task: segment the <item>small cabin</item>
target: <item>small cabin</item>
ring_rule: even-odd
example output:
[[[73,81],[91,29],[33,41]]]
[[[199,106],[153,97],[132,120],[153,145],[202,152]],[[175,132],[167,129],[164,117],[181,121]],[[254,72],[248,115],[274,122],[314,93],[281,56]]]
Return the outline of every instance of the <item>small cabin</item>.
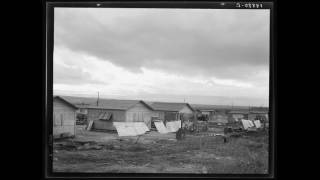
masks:
[[[53,97],[53,135],[56,139],[64,135],[67,136],[75,136],[76,132],[76,115],[77,107],[58,96]]]
[[[149,102],[149,105],[154,109],[153,116],[156,117],[165,123],[169,121],[182,120],[182,122],[193,121],[195,121],[195,115],[194,111],[196,111],[187,103],[181,103],[163,102]]]
[[[87,119],[88,124],[93,121],[92,125],[92,129],[99,130],[105,130],[110,131],[116,130],[114,126],[113,127],[113,122],[144,122],[150,129],[151,125],[151,117],[154,110],[147,104],[141,100],[130,100],[108,99],[103,98],[99,99],[87,97],[61,96],[64,100],[76,106],[80,109],[77,113],[80,114],[85,114]]]

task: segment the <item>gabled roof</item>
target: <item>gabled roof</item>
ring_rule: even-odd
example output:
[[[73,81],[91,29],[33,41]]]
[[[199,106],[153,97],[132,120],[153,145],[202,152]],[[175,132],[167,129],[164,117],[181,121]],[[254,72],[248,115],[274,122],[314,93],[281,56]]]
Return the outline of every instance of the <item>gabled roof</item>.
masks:
[[[57,99],[59,99],[60,100],[69,106],[75,109],[78,109],[78,107],[71,103],[67,101],[59,96],[55,96],[52,98]]]
[[[181,110],[186,106],[187,106],[193,111],[195,110],[187,103],[181,103],[165,102],[148,102],[148,103],[154,110],[163,111],[172,111],[177,112]]]
[[[122,110],[126,110],[130,108],[139,103],[141,103],[145,105],[148,108],[152,110],[153,110],[152,107],[151,107],[143,101],[141,100],[128,100],[108,99],[99,99],[98,107],[97,104],[97,98],[82,97],[66,96],[61,96],[62,98],[80,108],[84,108],[101,109],[107,109]]]

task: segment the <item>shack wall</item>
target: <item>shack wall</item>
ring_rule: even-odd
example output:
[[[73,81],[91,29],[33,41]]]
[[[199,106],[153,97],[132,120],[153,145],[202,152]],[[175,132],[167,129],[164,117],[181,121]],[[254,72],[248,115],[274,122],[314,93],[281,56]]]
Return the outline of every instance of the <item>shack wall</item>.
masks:
[[[177,112],[164,112],[164,118],[165,122],[169,121],[173,121],[178,119],[179,117]]]
[[[63,133],[70,133],[71,136],[75,136],[76,114],[76,109],[73,108],[68,105],[64,102],[59,99],[55,98],[54,97],[53,104],[53,136],[57,137],[58,136]]]
[[[123,110],[117,110],[101,109],[88,109],[87,113],[88,117],[88,121],[95,120],[97,120],[98,119],[100,114],[104,112],[112,113],[112,120],[118,122],[124,122],[126,118],[125,115],[125,111]]]
[[[130,108],[126,111],[126,121],[129,122],[145,122],[146,125],[150,128],[151,128],[151,118],[153,115],[153,111],[148,108],[143,104],[141,103],[139,103],[134,106]]]
[[[117,129],[113,126],[113,122],[124,122],[126,119],[124,110],[118,110],[100,109],[88,109],[87,113],[88,117],[88,122],[92,120],[94,121],[93,125],[92,126],[93,129],[104,130],[115,130]],[[98,120],[99,117],[101,113],[105,113],[104,112],[112,113],[112,118],[110,121],[102,120]]]
[[[161,120],[165,120],[165,112],[163,111],[155,111],[151,114],[155,117],[157,117]]]
[[[95,120],[92,126],[94,128],[92,129],[105,130],[116,130],[116,129],[113,125],[113,121],[97,120]]]

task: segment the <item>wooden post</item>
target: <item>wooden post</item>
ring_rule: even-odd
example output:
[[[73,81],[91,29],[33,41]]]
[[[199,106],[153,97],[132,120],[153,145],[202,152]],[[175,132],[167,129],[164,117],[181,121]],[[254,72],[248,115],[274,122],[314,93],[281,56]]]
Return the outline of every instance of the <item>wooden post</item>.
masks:
[[[99,105],[99,90],[98,92],[97,105],[98,107]]]
[[[77,120],[76,115],[76,111],[74,114],[75,121],[74,124],[74,136],[76,136],[76,128],[77,130],[76,122]]]

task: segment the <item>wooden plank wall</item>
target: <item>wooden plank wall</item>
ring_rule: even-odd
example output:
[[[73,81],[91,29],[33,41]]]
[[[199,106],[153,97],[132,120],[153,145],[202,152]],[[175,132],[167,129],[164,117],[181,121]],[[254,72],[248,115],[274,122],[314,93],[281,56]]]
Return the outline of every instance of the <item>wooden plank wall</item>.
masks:
[[[152,114],[152,116],[157,117],[161,120],[164,120],[165,118],[165,112],[161,111],[154,111]]]
[[[148,127],[151,128],[151,118],[153,114],[153,111],[148,108],[143,104],[141,103],[139,103],[132,107],[126,111],[126,121],[129,122],[145,122]]]
[[[116,130],[116,129],[113,125],[113,121],[96,120],[95,120],[93,124],[93,128],[95,129],[104,130]]]
[[[112,113],[112,117],[114,121],[120,122],[124,122],[126,117],[125,116],[125,111],[119,110],[114,110],[98,109],[88,109],[88,121],[92,120],[96,120],[102,112],[107,112]]]
[[[75,135],[75,131],[76,115],[76,110],[71,107],[67,105],[62,101],[58,99],[54,99],[53,105],[54,103],[53,112],[53,134],[54,136],[59,135],[63,133],[70,133],[71,135]]]

